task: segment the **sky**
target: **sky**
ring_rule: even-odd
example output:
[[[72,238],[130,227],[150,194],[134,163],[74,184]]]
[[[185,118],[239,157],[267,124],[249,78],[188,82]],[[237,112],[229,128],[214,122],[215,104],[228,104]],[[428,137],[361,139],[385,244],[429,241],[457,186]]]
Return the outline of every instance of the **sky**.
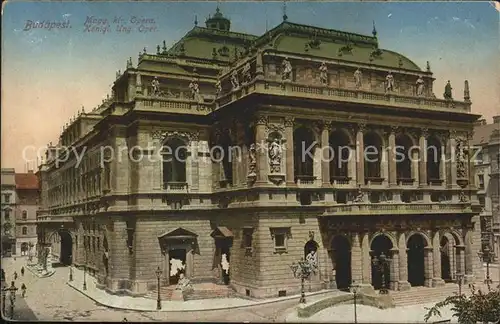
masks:
[[[117,70],[124,70],[129,56],[137,64],[138,53],[145,47],[149,53],[156,53],[156,45],[165,40],[168,48],[193,28],[196,15],[200,26],[204,26],[205,19],[216,10],[217,2],[34,2],[14,1],[3,5],[2,33],[1,160],[2,168],[13,167],[19,172],[26,172],[26,161],[32,165],[36,157],[35,150],[44,148],[51,141],[56,144],[63,125],[84,106],[87,112],[97,106],[109,93]],[[451,81],[455,98],[462,98],[464,80],[469,79],[473,113],[480,114],[491,124],[492,116],[500,114],[500,39],[499,11],[489,2],[302,2],[286,2],[286,13],[290,22],[371,35],[373,21],[376,25],[380,47],[398,52],[408,57],[424,70],[428,60],[435,78],[434,92],[440,99],[447,79]],[[231,31],[260,35],[282,22],[283,2],[260,2],[219,2],[222,13],[231,20]],[[135,26],[132,22],[142,19],[155,20],[149,25],[157,28],[148,32],[132,29],[129,33],[116,31],[114,27],[107,33],[87,32],[84,23],[90,18],[111,20],[120,19],[126,25]],[[66,22],[67,28],[27,28],[29,21]]]

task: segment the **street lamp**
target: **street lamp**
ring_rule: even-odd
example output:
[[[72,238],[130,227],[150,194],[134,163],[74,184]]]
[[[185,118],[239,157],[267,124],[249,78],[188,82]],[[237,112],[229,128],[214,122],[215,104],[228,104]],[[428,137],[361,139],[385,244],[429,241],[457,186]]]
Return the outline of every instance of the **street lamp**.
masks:
[[[353,279],[350,287],[351,291],[354,295],[354,323],[357,323],[357,296],[359,292],[359,285]]]
[[[69,281],[73,281],[73,269],[71,265],[70,264],[69,271]]]
[[[480,259],[482,262],[486,262],[486,269],[487,273],[486,274],[486,278],[484,281],[485,284],[492,284],[492,281],[490,277],[489,269],[490,261],[491,263],[494,256],[490,249],[488,245],[487,245],[483,248],[483,252],[478,252],[478,255]]]
[[[86,275],[87,261],[87,257],[86,248],[85,251],[85,262],[84,269],[83,286],[83,290],[87,290],[86,279]]]
[[[155,273],[157,278],[157,288],[158,292],[157,297],[157,310],[160,310],[161,308],[161,303],[160,286],[160,278],[162,274],[162,271],[158,265],[157,271],[156,269]]]
[[[3,299],[2,309],[5,315],[5,299],[6,291],[9,291],[10,293],[10,316],[12,320],[14,316],[14,305],[16,297],[15,294],[18,289],[19,288],[15,287],[15,284],[13,280],[11,283],[11,285],[9,288],[5,288],[2,290],[3,296],[2,295]]]
[[[458,283],[459,289],[459,294],[461,297],[462,293],[462,287],[464,275],[463,273],[457,273],[455,274],[457,285]]]
[[[379,291],[379,294],[388,294],[388,290],[386,286],[386,269],[390,261],[386,257],[383,252],[382,252],[379,257],[375,256],[372,261],[373,264],[381,275],[381,287]]]
[[[292,263],[291,267],[293,274],[295,278],[300,278],[301,280],[301,296],[299,302],[300,303],[306,303],[305,294],[305,290],[304,286],[306,278],[307,279],[309,279],[312,274],[316,273],[316,265],[311,262],[307,261],[302,258],[301,259],[298,263],[299,264]]]

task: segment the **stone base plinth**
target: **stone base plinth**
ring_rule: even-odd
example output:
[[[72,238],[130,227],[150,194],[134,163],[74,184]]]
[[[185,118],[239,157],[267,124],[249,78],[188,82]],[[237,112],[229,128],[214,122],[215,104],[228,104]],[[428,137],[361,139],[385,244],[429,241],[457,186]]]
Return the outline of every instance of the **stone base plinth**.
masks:
[[[441,278],[433,278],[432,281],[432,287],[440,287],[445,285],[445,283],[443,279]]]
[[[172,301],[184,301],[184,298],[182,290],[176,289],[174,290],[173,290],[171,298]]]
[[[409,282],[407,281],[399,281],[398,284],[398,290],[401,291],[405,291],[410,290],[411,286]]]

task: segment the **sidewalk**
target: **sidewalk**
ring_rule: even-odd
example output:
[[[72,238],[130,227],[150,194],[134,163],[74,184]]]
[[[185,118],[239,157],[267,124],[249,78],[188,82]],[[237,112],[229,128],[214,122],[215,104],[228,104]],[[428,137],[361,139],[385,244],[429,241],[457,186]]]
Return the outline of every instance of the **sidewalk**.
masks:
[[[201,311],[214,310],[218,310],[253,306],[273,303],[300,298],[300,295],[298,295],[255,301],[241,298],[223,298],[198,300],[180,301],[161,301],[162,309],[156,310],[156,300],[149,298],[113,295],[108,293],[103,290],[96,288],[96,279],[88,275],[86,277],[87,290],[83,290],[83,271],[73,268],[73,280],[66,283],[73,288],[99,304],[111,308],[133,310],[138,311],[167,312]],[[338,291],[325,291],[306,293],[306,296],[314,296],[313,299],[321,299],[333,294],[338,294]]]

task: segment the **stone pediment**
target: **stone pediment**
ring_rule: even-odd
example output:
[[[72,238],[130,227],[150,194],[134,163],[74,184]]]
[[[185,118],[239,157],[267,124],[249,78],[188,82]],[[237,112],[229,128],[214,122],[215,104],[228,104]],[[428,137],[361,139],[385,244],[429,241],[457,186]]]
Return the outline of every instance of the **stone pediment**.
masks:
[[[197,234],[185,229],[181,227],[179,227],[174,229],[168,230],[162,234],[158,235],[158,239],[161,240],[175,240],[190,239],[194,239],[198,236]]]
[[[221,226],[220,227],[216,227],[211,233],[210,235],[214,238],[231,238],[234,236],[231,230],[230,231],[227,227]]]

